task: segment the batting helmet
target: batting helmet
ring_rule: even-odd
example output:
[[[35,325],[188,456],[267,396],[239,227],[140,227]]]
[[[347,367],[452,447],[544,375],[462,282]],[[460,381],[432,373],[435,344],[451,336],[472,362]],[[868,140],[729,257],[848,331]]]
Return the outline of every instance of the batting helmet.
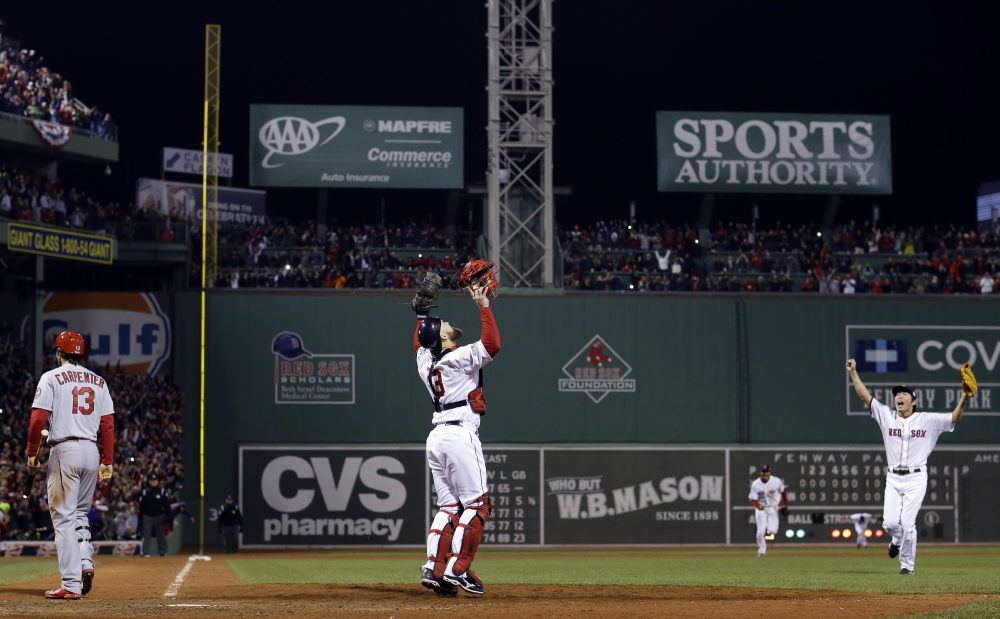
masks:
[[[441,324],[441,318],[434,316],[429,316],[423,319],[419,327],[417,336],[421,346],[432,349],[433,354],[437,355],[441,353],[442,345],[440,336]]]
[[[80,334],[72,331],[64,331],[56,337],[51,351],[55,351],[60,348],[65,354],[79,355],[83,355],[85,345],[84,340]]]
[[[485,260],[477,259],[469,261],[455,277],[455,287],[461,290],[483,288],[486,295],[496,298],[498,283],[498,268],[492,260]]]

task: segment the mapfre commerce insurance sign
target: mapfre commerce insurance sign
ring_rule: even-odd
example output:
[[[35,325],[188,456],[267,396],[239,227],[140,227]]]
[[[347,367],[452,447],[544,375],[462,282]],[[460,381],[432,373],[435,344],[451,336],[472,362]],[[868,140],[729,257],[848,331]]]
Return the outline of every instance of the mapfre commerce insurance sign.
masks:
[[[463,158],[463,108],[324,106],[289,105],[252,105],[250,134],[250,184],[256,186],[313,187],[458,188],[464,187]]]
[[[657,111],[658,187],[660,191],[850,194],[892,194],[892,185],[889,116]]]

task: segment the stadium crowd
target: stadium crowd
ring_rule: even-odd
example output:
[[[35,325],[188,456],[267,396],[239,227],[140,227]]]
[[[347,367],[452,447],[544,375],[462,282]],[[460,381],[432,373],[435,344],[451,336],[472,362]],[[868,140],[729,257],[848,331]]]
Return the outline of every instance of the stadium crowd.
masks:
[[[115,451],[114,474],[110,482],[98,486],[90,516],[92,540],[135,540],[140,532],[135,504],[136,496],[150,474],[157,473],[170,493],[183,489],[184,469],[180,453],[181,429],[180,418],[184,398],[179,388],[163,373],[152,376],[124,372],[120,368],[89,365],[107,381],[115,404]],[[0,472],[0,540],[50,540],[54,534],[46,500],[45,475],[38,473],[33,491],[28,498],[22,498],[21,489],[26,469],[25,446],[31,407],[36,382],[29,370],[27,350],[10,323],[2,323],[0,327]],[[49,358],[44,369],[53,367]],[[47,455],[42,455],[43,468]]]
[[[1000,244],[996,232],[948,227],[874,227],[849,221],[824,235],[816,226],[780,224],[764,228],[733,222],[716,226],[704,237],[694,224],[643,223],[618,219],[558,229],[566,290],[612,291],[800,292],[830,294],[902,293],[917,294],[994,294],[1000,292]],[[269,223],[265,226],[231,226],[227,231],[216,286],[223,288],[414,288],[422,271],[434,270],[449,278],[474,252],[470,246],[456,251],[439,230],[428,222],[391,228],[369,225],[347,228],[332,227],[321,242],[313,221],[303,226]]]
[[[76,99],[71,82],[45,66],[45,59],[34,50],[22,49],[18,41],[0,33],[0,112],[47,122],[87,129],[104,139],[117,139],[117,126],[111,115],[103,112],[96,107],[88,107]]]

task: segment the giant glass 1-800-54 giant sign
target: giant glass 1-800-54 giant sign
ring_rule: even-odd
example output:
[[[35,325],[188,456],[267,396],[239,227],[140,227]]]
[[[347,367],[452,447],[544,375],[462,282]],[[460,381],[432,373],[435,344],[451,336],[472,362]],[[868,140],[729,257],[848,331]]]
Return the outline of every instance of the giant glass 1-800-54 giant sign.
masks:
[[[463,184],[463,109],[457,108],[276,105],[252,105],[250,129],[250,183],[256,186],[315,187],[460,188]]]
[[[658,185],[660,191],[851,194],[892,194],[892,183],[889,116],[657,111]]]

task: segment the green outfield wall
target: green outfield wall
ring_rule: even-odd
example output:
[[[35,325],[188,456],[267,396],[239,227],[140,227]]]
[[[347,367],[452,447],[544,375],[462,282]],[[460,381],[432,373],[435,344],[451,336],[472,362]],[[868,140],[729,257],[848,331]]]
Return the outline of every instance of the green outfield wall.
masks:
[[[1000,299],[977,297],[774,296],[770,295],[584,296],[504,295],[493,304],[503,348],[484,373],[488,408],[480,433],[485,445],[559,446],[808,447],[847,445],[879,448],[881,435],[850,386],[844,367],[846,357],[858,358],[861,375],[877,398],[884,400],[892,385],[906,383],[916,392],[921,410],[950,411],[956,404],[961,363],[972,362],[982,388],[955,432],[941,436],[941,445],[996,445],[1000,438]],[[219,505],[226,494],[239,492],[240,445],[421,445],[431,427],[431,401],[415,370],[412,342],[415,322],[406,293],[226,291],[208,293],[205,453],[207,507]],[[147,322],[172,340],[168,357],[153,359],[176,377],[186,394],[183,447],[187,476],[184,499],[196,498],[199,469],[199,293],[179,293],[137,298],[130,332],[136,340]],[[479,337],[478,311],[469,298],[447,293],[440,300],[439,315],[464,329],[466,344]],[[11,321],[31,310],[7,291],[2,316]],[[87,296],[80,316],[92,317],[108,304]],[[113,338],[122,332],[117,323],[96,321]],[[196,540],[197,527],[184,528],[189,541]],[[76,320],[77,313],[55,315]]]

